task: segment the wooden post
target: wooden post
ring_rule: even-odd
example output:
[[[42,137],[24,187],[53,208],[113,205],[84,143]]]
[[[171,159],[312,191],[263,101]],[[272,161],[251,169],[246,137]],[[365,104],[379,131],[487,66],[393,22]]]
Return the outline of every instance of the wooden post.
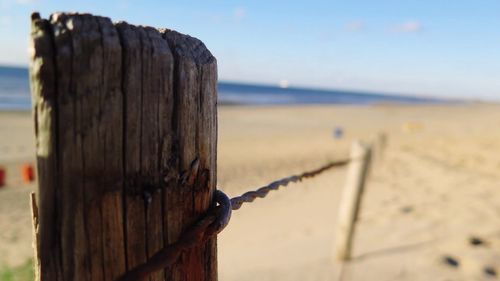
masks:
[[[38,232],[38,217],[39,219],[38,212],[38,207],[36,201],[36,196],[34,192],[30,192],[30,204],[32,216],[32,231],[33,239],[32,244],[34,252],[34,260],[33,258],[34,264],[33,263],[34,273],[34,280],[38,280],[40,279],[40,275],[39,271],[41,266],[37,263],[40,261],[38,253],[39,245],[36,244],[39,242],[38,236],[37,238]]]
[[[30,71],[36,136],[39,180],[38,199],[38,226],[35,233],[37,249],[38,280],[113,280],[147,259],[163,247],[176,241],[183,230],[197,220],[212,204],[212,197],[216,182],[216,158],[217,124],[216,97],[217,68],[215,59],[200,40],[172,31],[112,22],[107,18],[83,14],[70,14],[58,13],[45,20],[35,13],[32,18]],[[213,239],[183,255],[175,266],[153,275],[149,280],[217,280],[216,241]]]
[[[372,162],[378,162],[382,160],[387,144],[387,134],[384,132],[378,132],[373,136],[371,140],[372,144],[372,155],[371,153],[372,158]]]
[[[340,201],[339,216],[337,224],[335,247],[335,254],[338,260],[342,261],[349,260],[351,256],[352,241],[355,230],[355,224],[358,214],[361,202],[362,195],[370,164],[371,154],[371,147],[357,141],[352,144],[350,153],[351,161],[348,168],[347,177],[343,193]]]

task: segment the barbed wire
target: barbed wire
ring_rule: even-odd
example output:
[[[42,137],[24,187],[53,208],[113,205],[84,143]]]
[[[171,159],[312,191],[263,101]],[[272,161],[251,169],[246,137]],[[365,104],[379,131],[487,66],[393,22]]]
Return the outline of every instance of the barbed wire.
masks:
[[[203,218],[186,230],[177,241],[167,246],[155,254],[146,262],[137,266],[120,277],[115,281],[142,281],[147,279],[151,274],[155,272],[171,266],[176,262],[180,255],[195,246],[203,243],[220,233],[227,225],[231,217],[232,211],[240,209],[243,204],[252,202],[257,198],[265,198],[270,191],[286,186],[290,183],[302,181],[304,179],[313,177],[333,168],[343,166],[349,163],[352,160],[348,159],[328,163],[314,170],[309,171],[296,175],[289,176],[273,182],[254,191],[250,191],[236,197],[229,199],[226,194],[217,189],[214,194],[214,200],[218,205],[214,208],[208,211]]]

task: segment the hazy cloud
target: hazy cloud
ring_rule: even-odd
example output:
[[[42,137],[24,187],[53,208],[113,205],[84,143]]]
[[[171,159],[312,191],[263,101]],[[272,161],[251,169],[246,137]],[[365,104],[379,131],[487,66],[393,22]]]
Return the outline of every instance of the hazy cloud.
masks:
[[[0,6],[1,10],[6,9],[13,7],[17,5],[29,5],[34,4],[39,1],[37,0],[0,0]]]
[[[362,21],[350,21],[345,24],[345,28],[347,31],[354,32],[360,31],[364,29],[365,27],[365,23]]]
[[[398,33],[412,33],[419,32],[423,30],[423,25],[418,21],[408,21],[397,25],[395,25],[389,29],[393,32]]]
[[[221,12],[196,11],[194,14],[197,18],[202,18],[214,24],[233,24],[242,21],[247,16],[247,12],[245,8],[241,7],[237,7],[232,10]]]
[[[223,22],[223,16],[222,16],[219,14],[210,14],[208,17],[211,22],[215,23],[219,23]]]
[[[38,1],[36,0],[15,0],[15,1],[17,4],[26,5],[32,4]]]
[[[118,2],[117,7],[121,10],[129,10],[130,6],[130,2],[126,0],[122,0]]]
[[[233,16],[236,21],[241,21],[244,17],[245,19],[246,13],[246,9],[242,7],[236,7],[233,12]]]

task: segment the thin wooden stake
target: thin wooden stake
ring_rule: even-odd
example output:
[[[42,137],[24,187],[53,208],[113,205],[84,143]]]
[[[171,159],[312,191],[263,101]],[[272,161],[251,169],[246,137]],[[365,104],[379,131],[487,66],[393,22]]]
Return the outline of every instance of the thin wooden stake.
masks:
[[[370,164],[371,154],[371,147],[356,141],[351,145],[351,161],[349,165],[346,183],[341,200],[336,234],[335,249],[337,259],[341,261],[345,261],[350,259],[351,255],[352,242],[355,228],[355,224],[359,210],[363,191]]]
[[[387,144],[387,134],[384,132],[379,132],[373,136],[372,141],[372,152],[371,154],[372,158],[372,162],[378,162],[382,160]]]
[[[40,276],[39,251],[39,239],[38,235],[39,223],[39,212],[36,199],[36,195],[34,191],[30,195],[30,204],[32,216],[32,234],[33,244],[32,244],[34,252],[34,261],[33,266],[34,276],[34,280],[39,280]]]

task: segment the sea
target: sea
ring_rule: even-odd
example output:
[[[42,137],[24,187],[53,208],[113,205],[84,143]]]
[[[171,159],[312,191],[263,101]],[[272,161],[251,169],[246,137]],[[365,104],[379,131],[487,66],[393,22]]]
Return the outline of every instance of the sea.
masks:
[[[335,90],[314,89],[293,87],[286,87],[228,82],[218,82],[218,104],[223,105],[258,105],[262,106],[271,105],[286,105],[339,104],[368,105],[386,103],[421,104],[424,103],[441,103],[436,99],[406,96],[402,95],[390,95],[375,93]],[[27,68],[0,66],[0,110],[31,110],[31,99],[29,83],[29,74]]]

